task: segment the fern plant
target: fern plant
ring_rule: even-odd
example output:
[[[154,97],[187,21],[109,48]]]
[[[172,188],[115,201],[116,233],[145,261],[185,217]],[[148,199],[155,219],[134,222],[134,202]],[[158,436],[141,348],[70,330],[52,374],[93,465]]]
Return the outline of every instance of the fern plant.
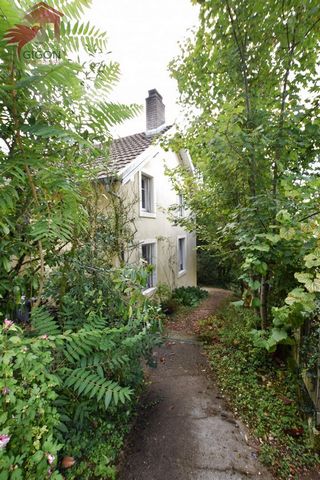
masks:
[[[149,355],[158,340],[159,315],[140,292],[145,273],[137,269],[113,268],[113,259],[120,256],[132,236],[132,222],[124,214],[130,210],[119,202],[110,201],[111,215],[97,210],[97,196],[100,192],[96,176],[100,168],[107,169],[111,130],[114,125],[136,114],[138,107],[118,104],[110,101],[110,93],[119,77],[119,64],[106,61],[106,34],[82,19],[85,9],[91,5],[91,0],[47,0],[48,4],[63,13],[59,43],[49,26],[18,52],[16,46],[0,41],[0,111],[2,140],[0,144],[0,324],[6,316],[14,321],[24,322],[18,335],[12,335],[9,360],[0,364],[1,375],[10,377],[10,395],[0,400],[13,402],[19,398],[18,409],[25,431],[16,424],[13,416],[0,415],[1,429],[12,438],[1,455],[0,480],[19,480],[50,477],[57,480],[62,478],[58,470],[62,456],[75,449],[81,457],[87,446],[78,439],[86,438],[107,420],[115,431],[128,421],[128,414],[143,378],[141,360]],[[24,22],[24,14],[35,3],[28,0],[2,0],[0,10],[0,38],[17,23]],[[43,59],[46,51],[59,51],[59,59]],[[7,331],[0,333],[0,343],[7,345]],[[107,464],[102,472],[112,471]],[[33,399],[38,412],[31,408]],[[27,378],[28,367],[33,376]],[[103,437],[101,445],[109,441]],[[32,420],[37,428],[33,432]]]
[[[67,419],[57,428],[64,431],[78,419],[83,422],[93,414],[89,404],[92,399],[98,410],[112,409],[117,408],[119,404],[129,404],[134,397],[136,389],[143,377],[140,358],[149,356],[154,345],[159,342],[157,313],[141,293],[140,275],[138,271],[134,282],[133,272],[113,269],[98,274],[94,272],[83,274],[83,268],[75,283],[75,270],[69,273],[71,281],[60,303],[68,305],[77,305],[76,309],[62,308],[52,314],[44,306],[32,310],[32,333],[54,343],[56,352],[52,370],[60,379],[60,392],[59,399],[65,399],[62,403],[58,402],[57,406],[62,418]],[[99,285],[98,290],[94,286],[96,281]],[[116,295],[116,303],[111,302]],[[52,285],[51,294],[55,291]]]
[[[136,114],[138,107],[113,104],[109,99],[109,94],[119,77],[119,66],[116,62],[93,61],[93,56],[102,54],[106,48],[106,34],[81,19],[85,8],[91,5],[91,1],[85,0],[69,1],[48,1],[47,3],[63,13],[60,41],[56,40],[49,26],[31,42],[24,46],[19,57],[15,46],[0,41],[0,111],[2,127],[2,143],[0,151],[0,251],[1,255],[0,268],[0,311],[12,316],[20,297],[37,297],[36,303],[40,303],[40,298],[43,293],[46,269],[60,264],[60,254],[66,244],[74,243],[89,228],[86,204],[84,200],[92,189],[92,181],[96,176],[96,159],[108,156],[106,139],[111,139],[110,129],[116,124]],[[25,13],[34,3],[30,1],[20,1],[2,0],[0,14],[0,35],[23,20]],[[59,62],[40,59],[36,60],[24,54],[37,51],[41,58],[41,53],[59,50],[60,58]],[[74,51],[78,52],[79,60],[75,61]]]

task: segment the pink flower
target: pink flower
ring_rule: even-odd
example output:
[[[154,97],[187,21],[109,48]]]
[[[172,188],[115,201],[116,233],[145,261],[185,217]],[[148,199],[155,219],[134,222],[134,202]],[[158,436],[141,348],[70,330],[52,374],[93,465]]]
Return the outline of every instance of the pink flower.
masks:
[[[2,390],[2,395],[8,395],[10,393],[10,389],[8,387],[4,387]]]
[[[40,339],[47,340],[49,338],[47,334],[46,334],[44,335],[43,335],[39,337]]]
[[[51,466],[54,463],[55,457],[53,454],[48,453],[46,454],[48,461],[48,462]]]
[[[6,446],[9,442],[11,437],[10,436],[5,434],[1,434],[0,437],[0,449],[2,449],[6,447]]]
[[[13,326],[14,322],[10,320],[6,319],[4,321],[4,330],[8,330]]]
[[[49,477],[51,476],[53,472],[51,468],[49,468],[47,472],[47,473]]]

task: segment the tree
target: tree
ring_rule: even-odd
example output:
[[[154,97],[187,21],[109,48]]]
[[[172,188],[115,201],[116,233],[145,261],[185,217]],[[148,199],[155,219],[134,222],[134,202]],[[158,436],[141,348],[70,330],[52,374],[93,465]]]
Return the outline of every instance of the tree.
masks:
[[[67,3],[49,2],[65,15],[61,25],[60,42],[56,39],[48,27],[37,42],[28,43],[19,56],[16,47],[3,42],[0,47],[1,105],[1,135],[3,143],[0,152],[0,249],[1,255],[0,286],[1,311],[5,314],[12,314],[22,297],[36,297],[35,304],[39,305],[45,282],[46,270],[58,266],[61,258],[60,252],[70,243],[75,248],[79,238],[86,229],[90,228],[85,202],[96,175],[96,158],[101,157],[108,158],[108,145],[111,139],[110,127],[136,114],[138,107],[109,103],[108,94],[119,77],[119,65],[105,60],[106,34],[80,20],[84,8],[90,5],[90,0],[78,0]],[[1,36],[21,20],[33,2],[21,1],[19,9],[14,2],[3,0],[1,4]],[[45,58],[58,51],[60,60]],[[81,49],[83,59],[73,60]],[[97,56],[102,57],[100,61],[94,61]]]
[[[113,267],[111,259],[115,255],[119,255],[130,237],[131,218],[124,215],[128,208],[110,187],[110,195],[96,173],[108,170],[108,152],[111,139],[110,127],[136,114],[139,107],[110,103],[109,93],[119,77],[119,65],[106,59],[106,34],[81,21],[84,8],[90,6],[91,0],[47,1],[63,13],[59,42],[49,27],[30,26],[34,40],[19,48],[4,41],[0,43],[0,102],[1,124],[0,165],[0,418],[0,480],[45,478],[62,479],[58,466],[65,465],[63,455],[75,452],[79,461],[67,478],[100,478],[116,474],[112,462],[129,419],[133,394],[143,380],[141,357],[148,357],[157,337],[159,322],[156,309],[141,292],[148,275],[142,268]],[[24,15],[34,2],[1,0],[0,36],[25,22]],[[108,198],[109,211],[98,209],[98,199],[104,195]],[[67,457],[69,467],[76,461]]]
[[[189,129],[182,133],[182,142],[189,148],[203,179],[203,186],[186,191],[189,205],[196,213],[198,232],[215,252],[224,256],[240,271],[243,284],[246,289],[245,302],[258,308],[263,327],[267,327],[270,310],[269,290],[280,283],[284,268],[288,269],[287,287],[282,290],[277,301],[283,300],[290,289],[295,269],[302,259],[294,246],[294,256],[284,264],[277,262],[283,255],[282,246],[278,244],[266,245],[263,236],[274,233],[280,227],[277,221],[279,211],[288,207],[298,219],[312,213],[316,202],[295,204],[286,198],[286,180],[300,184],[316,174],[315,162],[319,151],[319,80],[317,70],[317,50],[320,32],[320,10],[317,2],[285,1],[226,1],[200,1],[200,26],[194,37],[182,47],[180,56],[170,63],[172,75],[178,82],[182,103],[188,106]],[[179,136],[174,142],[181,144]]]

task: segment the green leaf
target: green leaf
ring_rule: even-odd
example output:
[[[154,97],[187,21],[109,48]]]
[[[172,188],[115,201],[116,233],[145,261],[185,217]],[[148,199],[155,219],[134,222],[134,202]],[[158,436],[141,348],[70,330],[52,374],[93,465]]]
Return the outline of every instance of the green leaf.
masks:
[[[109,390],[105,393],[104,400],[105,407],[107,410],[109,406],[112,398],[112,393],[114,393],[110,390]]]
[[[288,333],[286,330],[277,328],[273,328],[271,331],[271,338],[273,342],[279,343],[288,338]]]

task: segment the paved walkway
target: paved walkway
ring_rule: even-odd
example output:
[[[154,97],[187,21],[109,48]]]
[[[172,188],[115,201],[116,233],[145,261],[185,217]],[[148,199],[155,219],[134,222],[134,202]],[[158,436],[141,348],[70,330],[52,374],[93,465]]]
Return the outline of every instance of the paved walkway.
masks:
[[[184,325],[183,331],[179,328],[169,329],[167,341],[164,346],[155,352],[158,362],[158,368],[148,370],[147,374],[150,384],[141,403],[141,410],[134,429],[131,434],[121,467],[120,480],[231,480],[254,479],[272,480],[272,475],[258,462],[256,449],[249,444],[246,430],[233,416],[208,374],[209,366],[200,346],[190,331],[194,327],[197,320],[211,314],[229,293],[219,289],[210,289],[210,295],[197,310],[181,320]]]

